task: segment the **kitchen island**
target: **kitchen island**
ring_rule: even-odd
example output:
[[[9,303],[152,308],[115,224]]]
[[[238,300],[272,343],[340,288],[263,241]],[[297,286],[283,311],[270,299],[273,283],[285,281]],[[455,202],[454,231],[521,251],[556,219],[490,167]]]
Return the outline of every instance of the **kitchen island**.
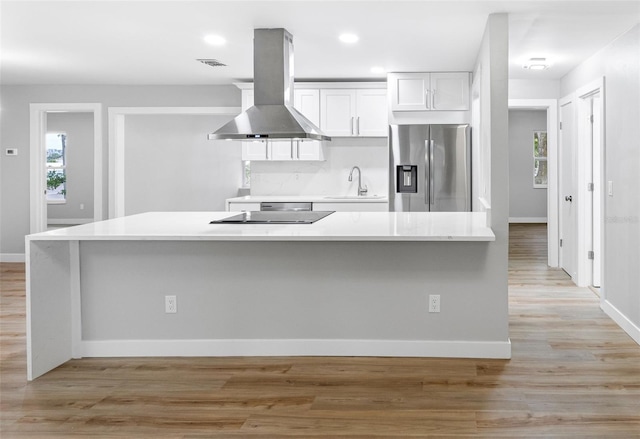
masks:
[[[27,236],[27,332],[28,378],[32,380],[72,358],[116,356],[235,356],[270,355],[423,356],[509,358],[507,297],[495,294],[503,280],[485,266],[485,258],[495,237],[483,213],[428,213],[336,212],[312,224],[208,224],[212,221],[230,216],[229,212],[154,212],[109,220]],[[428,296],[436,294],[441,296],[441,313],[428,313]],[[165,296],[176,296],[177,313],[165,313]]]

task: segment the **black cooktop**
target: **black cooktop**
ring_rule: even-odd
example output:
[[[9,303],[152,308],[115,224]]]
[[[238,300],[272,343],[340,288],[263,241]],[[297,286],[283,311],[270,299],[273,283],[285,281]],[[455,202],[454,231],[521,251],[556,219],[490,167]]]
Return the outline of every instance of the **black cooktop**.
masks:
[[[333,213],[333,211],[255,211],[253,212],[244,212],[240,214],[218,220],[211,221],[210,224],[311,224]]]

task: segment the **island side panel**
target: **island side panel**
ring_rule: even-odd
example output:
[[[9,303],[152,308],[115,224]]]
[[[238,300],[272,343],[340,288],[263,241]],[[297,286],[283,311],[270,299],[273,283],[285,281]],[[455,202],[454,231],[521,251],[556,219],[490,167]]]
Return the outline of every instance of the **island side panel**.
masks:
[[[70,249],[78,245],[77,241],[61,241],[27,240],[27,260],[26,267],[27,289],[26,293],[27,333],[27,379],[32,380],[72,358],[72,335],[73,319],[78,317],[72,310],[73,283],[77,283],[75,277],[79,272],[77,265],[72,267],[72,253]]]
[[[492,242],[235,242],[87,241],[80,244],[83,329],[83,343],[92,348],[83,350],[85,355],[131,355],[125,344],[111,343],[111,347],[123,346],[121,351],[96,351],[94,347],[116,341],[140,342],[217,340],[222,341],[322,341],[326,343],[345,341],[380,342],[408,342],[425,341],[448,344],[453,350],[460,342],[508,344],[508,319],[507,298],[488,261]],[[441,294],[441,313],[428,313],[427,299],[429,294]],[[165,295],[177,295],[177,314],[165,314]],[[237,355],[270,354],[248,350]],[[170,352],[164,349],[162,355],[178,355],[181,351]],[[217,352],[202,352],[201,355],[213,355]]]

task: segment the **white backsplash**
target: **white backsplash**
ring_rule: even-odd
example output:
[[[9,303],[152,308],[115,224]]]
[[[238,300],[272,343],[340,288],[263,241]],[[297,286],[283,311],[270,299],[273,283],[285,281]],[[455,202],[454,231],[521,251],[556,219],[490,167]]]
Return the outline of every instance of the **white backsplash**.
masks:
[[[387,138],[334,138],[334,140],[325,143],[325,161],[319,162],[299,161],[255,161],[251,163],[251,195],[357,195],[357,171],[354,176],[352,183],[347,180],[352,166],[358,166],[362,172],[362,184],[368,186],[368,195],[388,195],[388,146]]]

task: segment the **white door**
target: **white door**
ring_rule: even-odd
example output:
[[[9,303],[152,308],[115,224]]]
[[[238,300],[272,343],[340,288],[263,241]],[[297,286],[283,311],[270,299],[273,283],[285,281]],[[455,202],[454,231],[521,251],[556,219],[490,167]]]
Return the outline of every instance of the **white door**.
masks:
[[[326,134],[330,136],[352,136],[355,132],[356,102],[356,92],[352,89],[320,89],[321,106],[321,124],[320,128]]]
[[[561,125],[560,136],[559,172],[560,190],[560,238],[561,242],[560,251],[560,265],[574,280],[576,276],[576,206],[575,176],[574,143],[574,102],[568,102],[560,107],[560,121]]]
[[[363,136],[378,136],[383,137],[387,136],[388,125],[387,104],[387,94],[386,89],[358,89],[356,92],[356,107],[357,111],[356,128],[356,135]]]

